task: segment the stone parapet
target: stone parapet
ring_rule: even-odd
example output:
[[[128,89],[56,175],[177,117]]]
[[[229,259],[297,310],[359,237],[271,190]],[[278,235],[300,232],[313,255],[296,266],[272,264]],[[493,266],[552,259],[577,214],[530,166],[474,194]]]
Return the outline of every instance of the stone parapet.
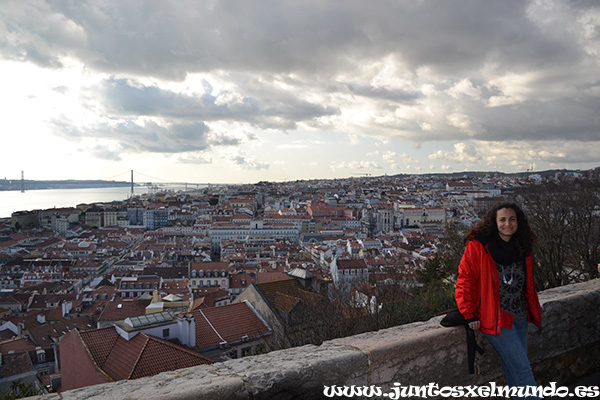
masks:
[[[502,383],[501,362],[487,341],[479,335],[477,340],[485,350],[485,354],[477,357],[475,375],[468,374],[465,330],[461,327],[445,328],[440,326],[441,316],[429,320],[325,342],[320,346],[305,346],[204,366],[163,373],[152,377],[93,386],[56,394],[38,396],[37,399],[142,399],[146,400],[161,399],[308,399],[323,398],[324,386],[367,386],[371,385],[380,386],[385,393],[397,383],[404,385],[461,385],[484,384],[491,381]],[[540,293],[543,323],[541,330],[530,324],[529,353],[538,382],[545,385],[552,381],[562,385],[600,366],[600,279],[552,289]]]

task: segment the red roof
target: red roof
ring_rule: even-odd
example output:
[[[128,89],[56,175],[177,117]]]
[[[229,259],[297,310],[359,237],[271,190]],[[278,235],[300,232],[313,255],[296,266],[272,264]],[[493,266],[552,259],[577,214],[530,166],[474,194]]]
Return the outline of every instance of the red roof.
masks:
[[[190,268],[190,273],[192,270],[201,271],[199,270],[210,271],[227,271],[228,269],[228,263],[224,262],[192,262]]]
[[[0,243],[0,248],[6,247],[5,248],[11,247],[17,244],[17,242],[13,240],[9,240],[1,242]]]
[[[26,352],[35,351],[36,347],[34,344],[27,339],[23,338],[17,338],[17,339],[1,341],[0,344],[0,354],[5,355],[10,352],[17,353],[21,353]]]
[[[107,322],[124,320],[129,317],[143,315],[146,313],[146,308],[150,303],[150,301],[134,299],[122,299],[118,298],[113,301],[110,301],[106,306],[102,314],[99,318],[99,321]]]
[[[76,329],[83,330],[89,329],[92,325],[92,320],[87,316],[83,316],[71,319],[62,319],[58,322],[31,327],[28,330],[31,338],[33,342],[45,349],[51,348],[59,339],[62,336]]]
[[[363,269],[367,268],[366,264],[364,260],[365,259],[340,259],[338,260],[337,261],[337,265],[338,269]]]
[[[19,241],[26,240],[27,238],[27,236],[20,232],[17,232],[10,235],[10,237],[14,240],[18,242]]]
[[[273,303],[274,307],[278,310],[281,310],[286,312],[290,312],[301,300],[297,297],[291,296],[284,293],[279,292],[274,296]]]
[[[3,355],[2,360],[2,377],[5,378],[22,374],[33,371],[33,368],[28,353],[16,353],[14,354],[9,354]]]
[[[95,364],[114,380],[133,379],[155,375],[162,372],[206,364],[212,364],[211,360],[188,349],[160,339],[141,333],[128,341],[119,335],[114,327],[108,327],[79,333],[81,340],[87,348]]]
[[[103,366],[115,343],[118,339],[119,335],[113,325],[109,327],[81,332],[79,332],[81,339],[87,347],[93,359],[98,366]]]
[[[267,334],[271,331],[260,318],[255,313],[247,303],[243,302],[216,307],[197,310],[192,312],[196,325],[196,346],[200,349],[217,346],[223,342],[233,342],[240,341],[245,336],[252,338]]]
[[[285,273],[277,271],[270,271],[266,272],[257,272],[257,282],[260,283],[265,283],[285,280],[290,279],[294,279],[292,278],[291,278]]]
[[[257,284],[256,287],[262,295],[268,304],[278,311],[288,312],[301,300],[309,304],[313,304],[319,300],[322,296],[303,289],[299,282],[295,279],[289,279],[287,280]]]

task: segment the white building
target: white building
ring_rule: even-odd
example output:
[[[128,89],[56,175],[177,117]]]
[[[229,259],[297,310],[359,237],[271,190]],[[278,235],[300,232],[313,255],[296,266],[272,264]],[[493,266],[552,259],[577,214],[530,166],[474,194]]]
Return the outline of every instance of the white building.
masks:
[[[357,258],[355,259],[340,259],[334,258],[330,266],[330,270],[335,286],[339,289],[345,290],[368,283],[368,268],[364,259]]]
[[[300,232],[300,228],[292,224],[285,224],[269,225],[259,220],[254,220],[247,224],[234,224],[230,223],[222,224],[214,224],[207,230],[212,244],[213,251],[218,251],[222,240],[227,240],[252,241],[257,238],[271,237],[275,239],[288,239],[294,243],[298,242]]]
[[[396,205],[398,217],[398,227],[415,226],[420,226],[423,224],[437,223],[443,226],[446,220],[446,213],[444,207],[425,207],[410,205]]]

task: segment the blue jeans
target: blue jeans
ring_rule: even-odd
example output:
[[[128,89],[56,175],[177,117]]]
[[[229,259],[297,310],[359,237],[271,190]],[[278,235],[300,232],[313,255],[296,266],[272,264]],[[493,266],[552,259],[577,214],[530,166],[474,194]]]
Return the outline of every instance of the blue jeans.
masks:
[[[513,329],[508,329],[501,327],[500,335],[496,336],[488,334],[484,334],[497,352],[502,360],[506,382],[509,387],[536,386],[536,382],[532,372],[530,363],[527,356],[527,348],[528,328],[526,320],[517,320],[513,322]],[[533,397],[524,397],[528,399]]]

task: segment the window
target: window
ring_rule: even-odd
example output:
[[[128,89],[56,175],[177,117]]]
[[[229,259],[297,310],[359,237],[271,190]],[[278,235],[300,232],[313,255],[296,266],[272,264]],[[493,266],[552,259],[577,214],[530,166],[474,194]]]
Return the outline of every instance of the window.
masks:
[[[244,357],[252,355],[252,348],[249,346],[241,349],[241,357]]]
[[[164,338],[168,338],[170,334],[170,329],[168,328],[164,329],[163,328],[162,337]]]

